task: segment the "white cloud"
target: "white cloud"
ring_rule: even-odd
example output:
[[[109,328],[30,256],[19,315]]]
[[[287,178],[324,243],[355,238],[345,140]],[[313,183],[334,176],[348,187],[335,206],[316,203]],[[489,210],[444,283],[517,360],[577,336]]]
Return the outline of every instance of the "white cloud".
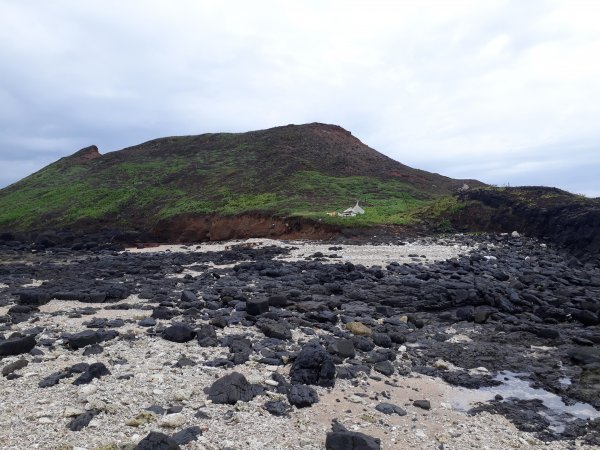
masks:
[[[318,121],[340,124],[371,146],[404,163],[425,169],[497,183],[496,177],[507,177],[506,182],[556,184],[564,187],[583,182],[571,165],[565,165],[560,176],[541,177],[537,162],[569,160],[600,170],[598,159],[590,161],[590,152],[571,148],[573,141],[588,149],[598,147],[600,108],[600,3],[591,1],[449,1],[255,1],[164,1],[70,0],[17,2],[0,0],[0,116],[4,125],[0,131],[0,155],[5,158],[0,181],[24,176],[28,167],[8,162],[55,149],[57,158],[95,142],[103,151],[114,150],[159,136],[222,131],[241,131],[287,124]],[[597,176],[589,175],[588,192],[593,192]],[[562,171],[559,163],[552,167],[552,174]]]

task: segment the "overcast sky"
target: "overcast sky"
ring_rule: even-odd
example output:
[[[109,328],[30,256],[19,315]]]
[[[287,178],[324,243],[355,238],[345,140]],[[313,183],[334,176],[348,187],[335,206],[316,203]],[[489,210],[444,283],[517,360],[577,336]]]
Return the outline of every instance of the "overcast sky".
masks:
[[[600,1],[477,0],[401,1],[270,1],[0,0],[0,186],[5,186],[82,147],[96,143],[103,154],[161,136],[227,131],[245,131],[295,123],[320,122],[340,124],[368,145],[405,164],[455,177],[472,178],[499,185],[548,185],[600,197]]]

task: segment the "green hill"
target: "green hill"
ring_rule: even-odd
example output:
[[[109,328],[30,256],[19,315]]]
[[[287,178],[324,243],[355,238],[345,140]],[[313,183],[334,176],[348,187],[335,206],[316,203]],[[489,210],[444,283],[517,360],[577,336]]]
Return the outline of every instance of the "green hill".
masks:
[[[446,197],[464,184],[481,185],[475,181],[456,180],[405,166],[368,147],[339,126],[317,124],[292,125],[244,133],[224,133],[162,138],[118,151],[101,155],[94,145],[58,161],[0,191],[0,231],[37,231],[50,229],[115,227],[152,230],[160,223],[180,217],[227,216],[249,213],[263,213],[283,217],[303,217],[346,226],[414,223],[419,212],[451,207],[453,202]],[[367,213],[353,218],[329,217],[326,212],[339,211],[354,205],[358,199]]]

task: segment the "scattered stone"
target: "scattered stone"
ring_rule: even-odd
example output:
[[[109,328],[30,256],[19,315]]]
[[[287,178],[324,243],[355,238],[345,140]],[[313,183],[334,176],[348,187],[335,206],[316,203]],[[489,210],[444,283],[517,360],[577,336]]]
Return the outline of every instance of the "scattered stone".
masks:
[[[250,299],[246,301],[246,311],[249,315],[256,316],[269,312],[269,299],[265,298],[258,298],[256,299]]]
[[[372,330],[367,326],[360,322],[350,322],[345,325],[345,328],[353,334],[355,335],[362,336],[371,336],[372,334]]]
[[[289,324],[284,321],[278,321],[266,320],[258,323],[260,329],[265,335],[265,336],[282,340],[292,340],[292,333]]]
[[[218,338],[214,326],[209,324],[205,324],[200,326],[200,328],[196,330],[196,336],[199,346],[204,347],[215,347],[219,345]]]
[[[29,352],[36,344],[36,340],[34,335],[29,335],[25,336],[19,336],[11,337],[5,340],[0,340],[0,357],[3,357],[17,355]]]
[[[387,415],[396,414],[400,416],[404,416],[408,413],[402,408],[396,405],[389,403],[380,403],[374,408],[378,411],[383,413]]]
[[[337,432],[331,432],[327,433],[325,446],[327,450],[381,450],[381,443],[379,439],[358,432],[344,431],[339,431]]]
[[[197,426],[193,426],[184,429],[172,435],[172,439],[179,445],[186,445],[197,440],[199,436],[202,436],[202,430]]]
[[[413,406],[418,407],[425,410],[429,410],[431,409],[431,405],[429,400],[417,400],[413,402]]]
[[[290,370],[291,383],[298,384],[316,385],[324,387],[333,387],[335,384],[335,366],[329,353],[317,342],[313,341],[304,346],[296,358]]]
[[[162,335],[163,339],[174,342],[178,343],[182,343],[190,341],[195,337],[195,332],[192,328],[184,324],[178,323],[168,327],[163,331]]]
[[[28,360],[22,358],[18,360],[13,362],[6,365],[2,368],[2,375],[5,377],[9,376],[8,375],[25,367],[29,364]]]
[[[290,405],[282,401],[269,401],[264,404],[264,409],[268,411],[272,415],[280,417],[288,417],[292,409]]]
[[[315,403],[319,402],[319,398],[317,392],[312,388],[308,386],[304,385],[292,385],[287,393],[287,397],[290,404],[300,408],[308,407]]]
[[[213,383],[207,390],[208,398],[215,403],[220,404],[236,404],[238,401],[247,402],[263,392],[263,388],[259,386],[250,384],[243,375],[237,372],[226,375]]]
[[[93,418],[101,412],[97,410],[92,410],[76,416],[69,424],[68,427],[71,431],[81,431],[85,427],[87,427]]]
[[[178,444],[174,439],[169,436],[159,432],[152,431],[142,440],[135,446],[133,450],[180,450],[180,446]]]
[[[395,371],[395,369],[393,365],[390,361],[386,360],[386,361],[377,362],[373,367],[374,370],[384,375],[389,376],[393,375]]]
[[[160,419],[159,424],[162,427],[176,428],[181,426],[186,423],[186,418],[184,414],[178,413],[171,413],[173,414],[168,414],[164,416]]]
[[[351,339],[337,339],[333,342],[332,342],[328,348],[329,352],[337,355],[343,358],[354,358],[356,354],[354,343]]]
[[[156,421],[156,416],[153,412],[149,411],[143,411],[134,418],[129,420],[126,422],[126,426],[137,427]]]
[[[90,365],[82,375],[73,382],[73,385],[79,385],[86,384],[90,383],[93,379],[102,377],[103,376],[112,374],[105,365],[101,362],[97,362]]]

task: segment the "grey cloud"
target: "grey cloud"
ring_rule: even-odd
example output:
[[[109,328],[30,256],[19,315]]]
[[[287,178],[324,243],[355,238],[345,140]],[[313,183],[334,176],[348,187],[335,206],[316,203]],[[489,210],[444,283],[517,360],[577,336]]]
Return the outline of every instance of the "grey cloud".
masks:
[[[600,10],[588,11],[571,3],[499,1],[407,2],[289,2],[127,1],[97,1],[13,2],[0,0],[0,160],[0,187],[56,159],[94,143],[105,153],[160,136],[225,131],[243,131],[286,124],[318,121],[339,124],[376,149],[404,163],[427,170],[499,184],[548,184],[598,195],[595,171],[600,174],[600,163],[593,152],[600,140],[600,71],[593,49],[600,49],[600,35],[588,18]],[[568,155],[570,165],[550,164]],[[532,164],[540,161],[546,163],[543,170]]]

